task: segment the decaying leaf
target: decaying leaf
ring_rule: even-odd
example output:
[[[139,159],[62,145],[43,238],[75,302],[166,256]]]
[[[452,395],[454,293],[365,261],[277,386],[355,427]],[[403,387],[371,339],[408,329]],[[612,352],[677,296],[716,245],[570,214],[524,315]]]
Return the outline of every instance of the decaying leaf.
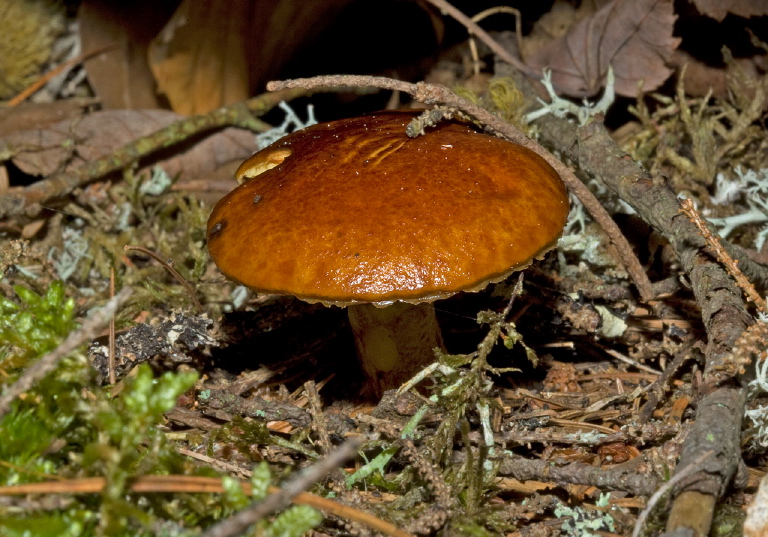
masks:
[[[729,83],[733,84],[740,78],[744,78],[757,80],[759,75],[758,65],[763,61],[764,56],[758,55],[747,58],[735,58],[727,62],[725,67],[714,67],[700,60],[681,50],[677,50],[669,63],[679,71],[685,68],[685,92],[690,95],[702,97],[711,93],[714,98],[724,99],[728,97]],[[754,94],[754,90],[747,87],[740,87],[739,94],[749,93]],[[734,69],[740,69],[744,74],[740,77],[735,77]]]
[[[571,96],[586,97],[595,95],[603,86],[609,65],[613,67],[616,80],[615,89],[618,94],[626,96],[637,96],[638,84],[642,81],[644,91],[652,90],[660,86],[673,72],[665,65],[680,41],[672,36],[675,18],[671,0],[612,0],[592,15],[572,25],[566,34],[549,42],[530,54],[526,59],[527,64],[538,69],[549,68],[552,72],[552,81],[558,90]]]
[[[694,4],[699,12],[718,21],[722,21],[728,13],[747,18],[757,16],[768,15],[768,0],[689,0]]]
[[[83,50],[92,51],[107,48],[101,53],[85,61],[84,65],[91,85],[104,107],[112,109],[146,109],[163,107],[156,91],[156,84],[147,62],[147,51],[150,40],[157,34],[173,12],[174,2],[154,2],[148,0],[126,3],[117,3],[106,0],[84,0],[80,5],[78,16],[79,33]]]
[[[160,33],[152,42],[149,49],[150,67],[158,83],[159,89],[169,100],[173,109],[182,114],[204,113],[230,103],[245,99],[249,96],[248,67],[246,56],[246,39],[249,29],[250,0],[217,0],[202,2],[184,0]]]
[[[168,99],[173,109],[182,114],[204,113],[214,109],[246,98],[256,91],[261,91],[265,82],[290,60],[293,54],[332,22],[334,16],[352,0],[215,0],[204,2],[185,0],[150,46],[149,61],[160,90]]]
[[[526,61],[539,50],[547,46],[554,40],[563,37],[576,22],[593,13],[593,11],[588,12],[584,4],[578,9],[571,4],[564,0],[556,0],[549,11],[545,13],[536,21],[529,35],[525,36],[522,41],[521,54]]]
[[[35,128],[40,128],[66,120],[82,116],[88,106],[95,104],[95,99],[72,99],[49,102],[51,103],[23,103],[17,106],[0,109],[0,138],[12,133]]]
[[[114,110],[93,113],[81,119],[63,121],[44,128],[28,130],[12,134],[0,139],[0,152],[9,151],[13,154],[12,162],[25,173],[38,176],[45,176],[58,171],[73,169],[89,161],[105,156],[136,138],[148,135],[182,118],[173,112],[158,110]],[[183,144],[180,148],[175,148],[170,158],[160,155],[142,165],[161,165],[171,177],[180,173],[193,176],[212,171],[223,163],[249,156],[254,150],[254,133],[240,129],[229,128],[208,136],[201,140]]]

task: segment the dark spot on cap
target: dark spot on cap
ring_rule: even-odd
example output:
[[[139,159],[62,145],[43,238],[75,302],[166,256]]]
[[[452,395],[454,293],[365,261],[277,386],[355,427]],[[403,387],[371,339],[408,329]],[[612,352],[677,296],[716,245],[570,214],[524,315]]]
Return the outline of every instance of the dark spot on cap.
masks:
[[[208,237],[209,239],[220,233],[224,228],[226,225],[226,220],[222,220],[213,225],[210,230]]]

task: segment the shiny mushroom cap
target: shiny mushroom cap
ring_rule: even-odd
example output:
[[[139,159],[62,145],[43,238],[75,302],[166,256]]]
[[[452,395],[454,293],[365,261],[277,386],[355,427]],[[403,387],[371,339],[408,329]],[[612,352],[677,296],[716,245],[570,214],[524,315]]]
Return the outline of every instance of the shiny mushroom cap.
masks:
[[[237,171],[244,182],[218,202],[209,219],[207,232],[209,252],[223,274],[259,292],[294,295],[307,301],[341,305],[371,303],[382,306],[397,301],[419,303],[447,297],[461,291],[476,291],[525,267],[554,246],[565,225],[569,208],[567,192],[556,171],[535,153],[522,147],[482,133],[461,122],[445,122],[418,137],[409,139],[404,129],[418,113],[398,110],[320,124],[292,133],[252,156]]]

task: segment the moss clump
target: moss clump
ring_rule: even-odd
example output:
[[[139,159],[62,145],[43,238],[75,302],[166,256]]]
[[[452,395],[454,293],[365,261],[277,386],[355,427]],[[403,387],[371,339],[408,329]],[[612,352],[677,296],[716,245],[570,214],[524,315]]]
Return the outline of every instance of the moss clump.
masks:
[[[5,368],[21,366],[19,359],[23,360],[34,355],[41,355],[53,349],[76,325],[74,319],[75,307],[74,300],[66,296],[64,285],[59,281],[53,281],[43,295],[39,294],[24,286],[18,285],[13,287],[16,294],[15,300],[0,296],[0,367]]]
[[[64,25],[62,8],[58,3],[47,0],[0,0],[0,56],[0,98],[8,99],[32,83],[39,75],[44,65],[49,61],[54,40],[62,32]]]
[[[734,68],[727,80],[729,93],[726,99],[702,98],[689,98],[685,92],[685,71],[681,73],[674,98],[657,94],[649,95],[656,102],[649,105],[641,95],[636,106],[629,110],[638,118],[639,128],[622,142],[622,148],[654,172],[659,172],[668,176],[676,189],[694,193],[699,200],[707,201],[718,173],[730,174],[738,166],[749,169],[760,169],[766,167],[766,140],[760,119],[768,102],[768,75],[757,76],[745,73],[724,50],[725,61]]]

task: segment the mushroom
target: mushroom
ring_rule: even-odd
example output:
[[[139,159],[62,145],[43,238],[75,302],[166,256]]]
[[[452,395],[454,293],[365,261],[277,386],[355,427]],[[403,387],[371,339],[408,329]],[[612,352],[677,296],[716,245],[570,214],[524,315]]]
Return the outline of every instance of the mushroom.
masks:
[[[554,246],[566,222],[569,207],[567,193],[558,174],[543,159],[528,149],[476,131],[461,122],[444,122],[413,139],[406,136],[406,127],[419,113],[411,111],[391,111],[320,124],[290,134],[252,156],[237,171],[241,184],[217,203],[208,221],[207,238],[211,256],[225,276],[259,292],[289,295],[311,302],[347,307],[359,357],[369,380],[368,388],[377,394],[395,387],[435,360],[434,349],[443,345],[432,302],[462,291],[477,291],[524,268]]]

